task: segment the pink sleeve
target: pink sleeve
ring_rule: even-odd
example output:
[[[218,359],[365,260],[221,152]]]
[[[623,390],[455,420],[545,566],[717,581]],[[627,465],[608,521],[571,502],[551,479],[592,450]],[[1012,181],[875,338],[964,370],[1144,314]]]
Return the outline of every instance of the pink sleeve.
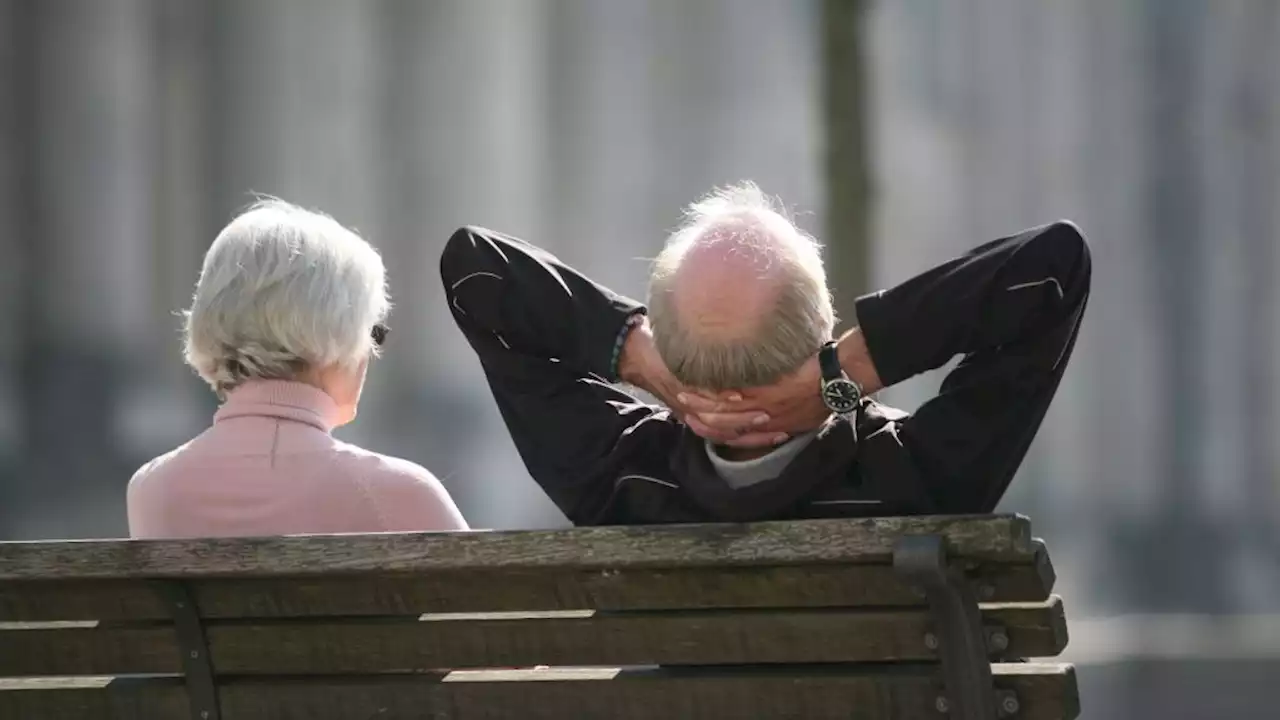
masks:
[[[149,520],[152,516],[149,499],[149,495],[143,487],[147,465],[136,473],[127,486],[126,497],[128,530],[130,538],[142,538],[151,537],[156,529],[150,527]]]

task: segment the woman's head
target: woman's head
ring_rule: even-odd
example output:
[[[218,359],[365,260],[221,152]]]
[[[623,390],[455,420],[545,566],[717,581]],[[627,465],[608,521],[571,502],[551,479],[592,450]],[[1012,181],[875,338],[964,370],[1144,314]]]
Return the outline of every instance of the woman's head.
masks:
[[[260,201],[228,224],[216,237],[205,258],[190,310],[186,312],[185,359],[220,396],[251,379],[284,379],[308,382],[328,393],[341,408],[340,424],[354,418],[369,357],[377,353],[390,306],[382,260],[370,244],[332,218],[274,199]]]

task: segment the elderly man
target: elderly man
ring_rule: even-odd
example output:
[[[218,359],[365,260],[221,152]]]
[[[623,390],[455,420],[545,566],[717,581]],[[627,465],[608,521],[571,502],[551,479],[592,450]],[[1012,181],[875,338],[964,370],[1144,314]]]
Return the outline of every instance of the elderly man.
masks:
[[[456,322],[478,355],[503,417],[529,472],[571,521],[578,525],[751,520],[992,511],[1032,442],[1064,371],[1088,299],[1091,257],[1078,229],[1061,221],[988,243],[892,288],[857,300],[857,325],[833,340],[835,322],[818,245],[792,224],[756,186],[748,184],[717,191],[693,205],[653,265],[648,307],[599,285],[539,248],[503,234],[470,226],[454,233],[443,254],[440,271]],[[873,392],[944,364],[959,354],[963,361],[947,376],[938,395],[909,415],[871,400]],[[611,384],[619,380],[646,389],[673,409],[644,404]]]

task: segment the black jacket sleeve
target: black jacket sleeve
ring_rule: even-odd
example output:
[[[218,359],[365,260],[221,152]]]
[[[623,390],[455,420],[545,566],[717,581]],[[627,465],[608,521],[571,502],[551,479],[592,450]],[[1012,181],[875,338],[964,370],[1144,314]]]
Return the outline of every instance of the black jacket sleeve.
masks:
[[[592,524],[609,501],[615,477],[611,466],[621,460],[620,443],[636,443],[657,432],[672,432],[674,425],[667,410],[646,404],[612,386],[615,354],[622,327],[633,314],[646,312],[642,304],[597,284],[543,250],[521,240],[483,228],[468,226],[453,233],[441,257],[441,275],[452,316],[477,354],[502,416],[529,472],[574,524]]]
[[[1058,386],[1075,341],[1090,290],[1091,260],[1085,240],[1075,226],[1065,220],[991,242],[890,289],[857,300],[857,318],[876,368],[885,386],[942,366],[959,354],[963,361],[944,379],[939,394],[920,407],[897,431],[898,439],[942,513],[989,512],[996,506],[1025,455]]]

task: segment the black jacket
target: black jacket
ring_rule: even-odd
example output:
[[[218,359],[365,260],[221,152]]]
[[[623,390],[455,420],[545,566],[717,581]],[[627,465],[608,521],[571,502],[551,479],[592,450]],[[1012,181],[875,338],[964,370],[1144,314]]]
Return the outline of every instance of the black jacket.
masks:
[[[499,408],[529,472],[573,523],[580,525],[726,521],[993,511],[1024,456],[1057,388],[1073,346],[1090,289],[1090,253],[1080,233],[1071,223],[1059,222],[988,243],[886,291],[864,296],[856,302],[857,319],[880,377],[886,386],[941,366],[959,354],[964,360],[945,378],[938,395],[909,415],[867,399],[856,415],[857,433],[838,423],[806,447],[776,479],[734,490],[712,470],[702,441],[663,407],[645,404],[611,384],[610,367],[618,334],[627,318],[645,307],[593,282],[547,252],[518,239],[477,227],[460,228],[449,240],[441,260],[442,279],[454,319],[478,355]]]

